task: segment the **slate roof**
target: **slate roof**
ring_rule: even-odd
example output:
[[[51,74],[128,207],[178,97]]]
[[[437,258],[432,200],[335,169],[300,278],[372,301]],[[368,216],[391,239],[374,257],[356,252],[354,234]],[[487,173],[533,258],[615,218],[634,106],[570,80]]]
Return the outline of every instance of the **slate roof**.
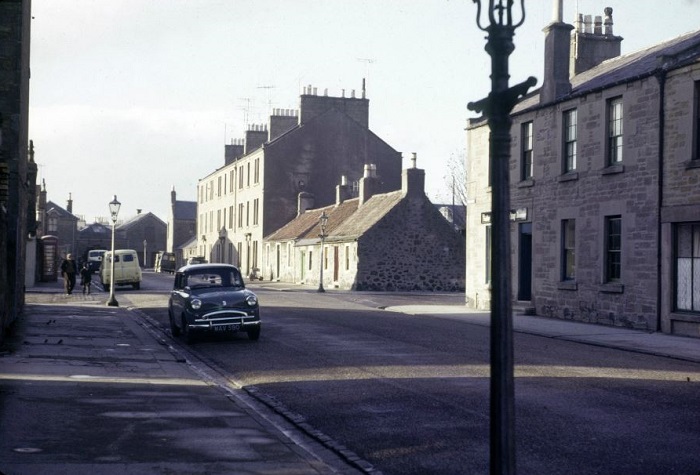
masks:
[[[360,237],[379,221],[402,200],[403,195],[401,190],[374,195],[359,208],[359,198],[347,200],[340,204],[306,211],[275,232],[267,236],[264,240],[271,241],[284,241],[295,240],[301,244],[318,242],[321,230],[319,220],[319,216],[325,211],[329,218],[326,229],[326,241],[345,241]]]
[[[197,240],[196,236],[191,238],[182,244],[178,246],[177,245],[177,249],[184,249],[192,247],[196,247],[197,241]]]
[[[47,201],[45,209],[48,214],[52,210],[58,213],[58,216],[63,219],[71,219],[77,221],[78,219],[77,217],[60,206],[51,201]]]
[[[345,240],[360,237],[379,221],[392,209],[400,202],[404,195],[401,190],[386,193],[374,195],[368,200],[354,213],[342,222],[327,240],[333,240],[333,238]]]
[[[284,226],[266,237],[266,240],[282,241],[293,240],[312,240],[317,241],[321,231],[319,220],[320,215],[325,211],[329,218],[326,228],[326,233],[329,237],[339,225],[357,210],[359,199],[355,198],[343,202],[338,205],[332,205],[322,208],[306,210],[306,211],[292,220]]]
[[[572,93],[558,99],[560,101],[617,85],[651,76],[661,71],[673,69],[684,66],[700,57],[700,30],[696,30],[658,44],[624,55],[607,60],[598,65],[571,78]],[[514,109],[514,114],[540,105],[539,89],[526,97]]]
[[[196,215],[197,205],[196,201],[178,201],[176,200],[173,206],[173,219],[178,220],[196,220]]]
[[[144,220],[149,219],[154,219],[165,227],[168,225],[164,222],[154,214],[150,212],[145,213],[140,213],[121,224],[122,225],[117,226],[117,230],[125,231],[135,226],[140,223]]]
[[[81,238],[89,238],[92,236],[101,238],[107,236],[107,237],[111,236],[111,227],[100,223],[92,223],[82,229],[78,231]]]

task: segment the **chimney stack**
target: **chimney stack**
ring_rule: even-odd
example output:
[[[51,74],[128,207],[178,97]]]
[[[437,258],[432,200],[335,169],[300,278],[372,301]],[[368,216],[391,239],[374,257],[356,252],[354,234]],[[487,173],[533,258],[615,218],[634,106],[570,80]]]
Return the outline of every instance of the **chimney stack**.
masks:
[[[569,80],[569,62],[571,47],[570,31],[575,27],[563,22],[563,0],[554,0],[553,17],[553,22],[544,28],[545,36],[545,62],[543,84],[540,91],[540,103],[547,103],[551,102],[570,93],[571,87]]]
[[[613,22],[612,15],[613,9],[607,6],[604,10],[604,17],[597,16],[594,18],[590,15],[579,14],[574,33],[571,38],[571,49],[570,64],[571,76],[579,74],[599,65],[604,61],[617,57],[621,54],[621,44],[623,37],[613,35]]]
[[[225,165],[228,165],[244,155],[244,139],[231,139],[231,144],[225,144]]]
[[[340,204],[351,197],[351,187],[347,183],[347,178],[344,174],[341,178],[341,184],[336,186],[336,205]]]
[[[425,194],[425,171],[416,167],[417,155],[418,154],[414,153],[411,159],[412,164],[411,168],[403,170],[402,175],[402,194],[409,197],[422,196]]]
[[[315,200],[315,196],[311,193],[302,191],[298,195],[298,202],[297,217],[304,213],[308,209],[310,209],[314,207]]]
[[[364,164],[364,176],[360,179],[359,190],[359,206],[361,206],[379,191],[379,181],[376,175],[376,164]]]
[[[266,141],[268,137],[267,125],[257,124],[251,124],[245,135],[244,156],[262,146]]]
[[[66,210],[71,214],[73,213],[73,204],[72,195],[73,194],[69,193],[69,197],[67,201],[67,206]]]
[[[268,141],[271,141],[297,126],[299,122],[298,110],[282,109],[273,109],[273,113],[269,118],[269,130]]]

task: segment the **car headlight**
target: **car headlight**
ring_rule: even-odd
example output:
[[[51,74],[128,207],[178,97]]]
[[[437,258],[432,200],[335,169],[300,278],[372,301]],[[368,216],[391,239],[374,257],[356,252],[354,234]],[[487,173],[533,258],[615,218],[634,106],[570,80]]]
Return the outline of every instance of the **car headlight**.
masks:
[[[191,308],[195,310],[196,310],[200,309],[202,304],[201,300],[197,299],[193,299],[190,303]]]
[[[258,301],[256,296],[251,294],[246,297],[246,301],[249,306],[254,307],[258,304]]]

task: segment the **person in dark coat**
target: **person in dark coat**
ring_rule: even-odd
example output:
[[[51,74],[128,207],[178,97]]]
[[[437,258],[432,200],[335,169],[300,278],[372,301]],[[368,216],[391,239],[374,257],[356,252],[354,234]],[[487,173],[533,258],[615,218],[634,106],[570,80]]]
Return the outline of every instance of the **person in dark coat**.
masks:
[[[85,262],[80,272],[81,280],[81,284],[83,288],[83,295],[90,295],[91,291],[91,287],[92,271],[88,262]]]
[[[70,295],[75,287],[76,281],[76,275],[78,271],[77,265],[70,252],[62,263],[60,268],[64,279],[64,286],[66,294]]]

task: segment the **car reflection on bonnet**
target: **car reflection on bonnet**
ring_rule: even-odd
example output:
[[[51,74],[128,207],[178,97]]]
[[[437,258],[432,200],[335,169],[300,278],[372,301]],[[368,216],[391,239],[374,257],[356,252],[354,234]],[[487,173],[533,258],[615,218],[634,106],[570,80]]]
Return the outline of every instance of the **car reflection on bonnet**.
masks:
[[[261,327],[258,298],[254,293],[246,288],[238,267],[226,264],[197,264],[182,267],[175,274],[174,285],[169,298],[168,311],[171,331],[174,336],[182,336],[187,343],[191,343],[197,335],[208,333],[223,333],[234,334],[238,332],[246,332],[250,340],[259,340]]]

